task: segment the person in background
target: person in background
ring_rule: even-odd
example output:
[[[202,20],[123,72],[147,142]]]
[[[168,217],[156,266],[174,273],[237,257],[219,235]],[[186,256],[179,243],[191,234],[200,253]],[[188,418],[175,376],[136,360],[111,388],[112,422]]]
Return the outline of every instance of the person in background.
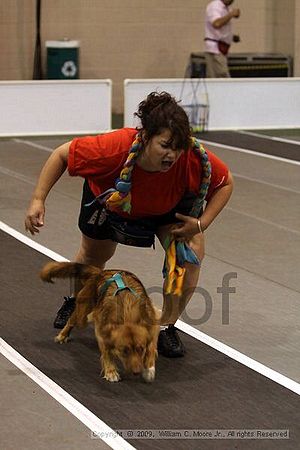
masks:
[[[113,255],[118,243],[151,248],[156,235],[165,250],[164,281],[164,299],[161,321],[162,328],[158,342],[158,352],[168,357],[184,356],[185,350],[174,325],[190,299],[197,285],[204,252],[204,233],[227,203],[231,195],[233,183],[231,174],[226,164],[211,152],[205,150],[199,141],[192,136],[189,121],[185,111],[168,92],[152,92],[140,103],[136,115],[142,124],[137,128],[126,128],[95,136],[78,137],[54,150],[42,169],[25,218],[25,228],[32,234],[38,233],[45,220],[45,201],[51,189],[67,168],[70,176],[84,177],[81,209],[78,224],[82,234],[80,248],[74,261],[103,268]],[[54,322],[54,328],[63,328],[75,307],[77,286],[72,297],[65,297],[65,302],[58,312]]]
[[[234,0],[213,0],[207,5],[205,19],[205,49],[206,71],[206,78],[226,78],[230,77],[227,56],[230,46],[234,42],[239,42],[240,40],[239,35],[233,35],[232,28],[232,19],[240,17],[240,8],[230,8],[230,6]]]

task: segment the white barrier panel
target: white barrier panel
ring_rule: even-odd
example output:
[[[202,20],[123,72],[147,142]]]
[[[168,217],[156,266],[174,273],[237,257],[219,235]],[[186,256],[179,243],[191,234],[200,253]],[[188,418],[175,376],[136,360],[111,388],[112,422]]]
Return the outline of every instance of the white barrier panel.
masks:
[[[0,136],[8,136],[80,134],[90,134],[111,129],[111,96],[112,84],[111,80],[44,80],[40,81],[0,81]]]
[[[208,130],[282,128],[295,128],[300,127],[300,78],[233,78],[229,79],[157,79],[139,80],[129,79],[124,81],[124,126],[136,126],[138,122],[133,117],[134,112],[137,111],[138,104],[152,91],[166,91],[182,101],[182,105],[197,102],[201,103],[207,91],[209,104],[209,121]]]

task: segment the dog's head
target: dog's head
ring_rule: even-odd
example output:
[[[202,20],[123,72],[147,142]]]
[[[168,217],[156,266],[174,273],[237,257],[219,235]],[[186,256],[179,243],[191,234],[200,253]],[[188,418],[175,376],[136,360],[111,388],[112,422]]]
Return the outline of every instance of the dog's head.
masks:
[[[143,370],[144,366],[144,361],[148,344],[149,346],[150,336],[146,327],[135,324],[124,324],[110,327],[107,334],[107,340],[106,344],[110,350],[112,354],[120,360],[126,372],[136,375],[140,374]]]

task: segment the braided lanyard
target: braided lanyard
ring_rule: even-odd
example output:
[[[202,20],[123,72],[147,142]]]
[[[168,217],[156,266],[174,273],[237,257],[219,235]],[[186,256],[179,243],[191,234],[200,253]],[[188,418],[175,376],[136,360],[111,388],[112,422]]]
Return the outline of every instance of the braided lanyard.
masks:
[[[120,177],[116,180],[115,185],[115,190],[113,194],[109,196],[106,200],[106,205],[108,209],[117,212],[120,210],[126,212],[130,215],[131,209],[131,181],[132,173],[134,166],[142,148],[142,143],[140,134],[138,133],[136,136],[131,148],[130,148],[128,157],[120,174]]]
[[[192,137],[193,149],[195,153],[200,155],[201,164],[202,168],[202,178],[199,190],[199,195],[195,200],[192,208],[189,215],[193,217],[199,217],[202,210],[205,199],[210,185],[211,179],[211,164],[208,158],[208,156],[203,146],[198,139]]]

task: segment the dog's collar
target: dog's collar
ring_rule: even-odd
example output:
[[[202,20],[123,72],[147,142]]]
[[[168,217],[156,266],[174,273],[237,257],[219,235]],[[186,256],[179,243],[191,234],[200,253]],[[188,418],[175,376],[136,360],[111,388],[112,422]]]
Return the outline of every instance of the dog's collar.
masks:
[[[127,289],[131,291],[134,295],[136,295],[135,291],[129,287],[125,285],[125,284],[121,275],[121,273],[115,273],[111,278],[107,279],[103,285],[101,287],[99,291],[99,295],[103,295],[111,284],[114,282],[116,283],[117,287],[116,291],[114,292],[114,296],[119,292],[125,289]]]

